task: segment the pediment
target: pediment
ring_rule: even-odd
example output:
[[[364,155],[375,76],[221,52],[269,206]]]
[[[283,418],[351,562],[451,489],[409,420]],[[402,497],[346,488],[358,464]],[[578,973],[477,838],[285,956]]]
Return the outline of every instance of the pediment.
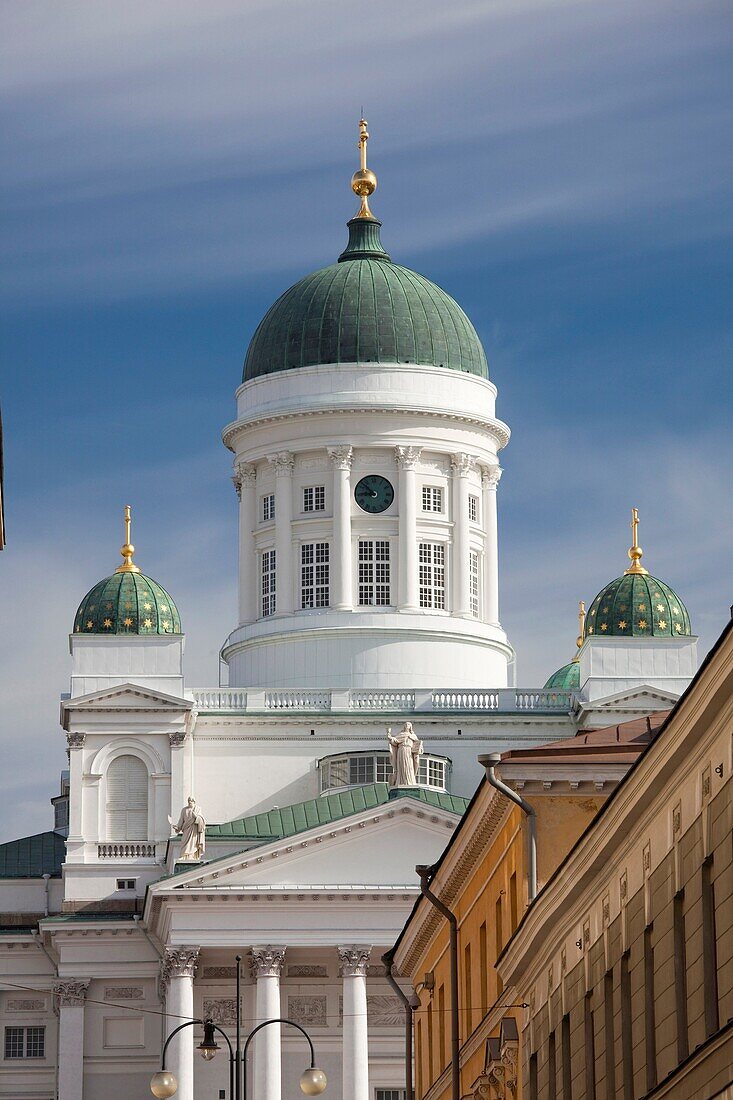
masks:
[[[125,710],[136,709],[147,710],[151,709],[176,711],[191,710],[195,705],[193,700],[185,699],[133,683],[124,683],[96,691],[85,695],[73,697],[62,701],[62,710],[117,709]]]
[[[332,824],[316,827],[296,835],[223,857],[152,886],[151,893],[167,895],[203,891],[210,894],[218,890],[225,892],[237,887],[256,890],[268,887],[282,889],[299,887],[310,890],[321,887],[363,888],[389,886],[416,886],[415,865],[436,862],[443,851],[460,819],[459,815],[429,806],[411,798],[402,798],[390,804],[356,814]]]
[[[618,692],[589,701],[585,701],[583,705],[587,709],[629,709],[642,710],[646,709],[650,711],[671,708],[678,700],[679,696],[648,685],[641,685],[631,689]]]

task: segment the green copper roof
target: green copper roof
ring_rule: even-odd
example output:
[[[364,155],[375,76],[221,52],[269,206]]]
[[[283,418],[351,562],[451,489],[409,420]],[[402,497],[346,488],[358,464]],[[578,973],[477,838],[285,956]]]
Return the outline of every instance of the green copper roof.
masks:
[[[180,634],[181,630],[180,616],[175,604],[169,594],[155,581],[139,572],[117,572],[97,583],[84,598],[77,611],[74,622],[74,633],[131,635]]]
[[[418,787],[391,792],[386,782],[356,787],[303,802],[235,820],[224,824],[207,826],[206,835],[211,840],[233,838],[265,841],[286,838],[320,825],[326,825],[352,815],[387,804],[392,792],[393,798],[410,797],[458,815],[464,814],[468,803],[467,799]]]
[[[65,840],[63,836],[53,831],[49,831],[0,844],[0,878],[39,878],[45,873],[57,878],[61,873],[61,868],[65,855]]]
[[[556,690],[577,691],[580,687],[580,666],[578,661],[571,661],[556,671],[547,681],[543,688],[547,690]]]
[[[663,582],[648,574],[625,574],[610,582],[594,599],[587,614],[585,629],[585,635],[649,637],[688,636],[692,634],[689,615],[685,606],[673,590]]]
[[[393,263],[381,245],[379,221],[355,218],[349,222],[349,242],[337,263],[306,276],[284,293],[268,311],[255,332],[246,355],[242,380],[246,381],[275,372],[313,365],[347,363],[420,364],[457,370],[488,378],[488,365],[479,337],[464,311],[446,292],[419,274]]]

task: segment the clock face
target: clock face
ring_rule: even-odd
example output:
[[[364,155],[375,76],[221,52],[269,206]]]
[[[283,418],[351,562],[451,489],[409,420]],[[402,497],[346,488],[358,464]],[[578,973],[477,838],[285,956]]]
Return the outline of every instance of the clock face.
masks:
[[[364,477],[357,483],[354,494],[357,504],[365,511],[371,513],[378,513],[387,509],[394,500],[394,489],[390,482],[381,475],[371,474]]]

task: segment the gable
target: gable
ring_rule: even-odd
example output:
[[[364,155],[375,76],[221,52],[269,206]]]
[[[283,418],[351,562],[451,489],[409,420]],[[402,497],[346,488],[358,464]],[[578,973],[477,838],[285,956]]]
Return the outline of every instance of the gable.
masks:
[[[180,711],[182,709],[191,710],[194,706],[193,701],[171,695],[149,688],[144,688],[135,684],[128,683],[96,691],[92,693],[63,700],[62,707],[63,711],[97,709],[164,709]]]

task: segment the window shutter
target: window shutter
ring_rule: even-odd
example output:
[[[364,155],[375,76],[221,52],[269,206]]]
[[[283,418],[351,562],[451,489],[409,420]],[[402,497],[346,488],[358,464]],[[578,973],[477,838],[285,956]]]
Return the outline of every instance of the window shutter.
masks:
[[[107,829],[108,839],[114,841],[130,841],[147,840],[148,810],[148,779],[147,770],[143,762],[137,758],[129,755],[116,758],[109,767],[107,774]]]

